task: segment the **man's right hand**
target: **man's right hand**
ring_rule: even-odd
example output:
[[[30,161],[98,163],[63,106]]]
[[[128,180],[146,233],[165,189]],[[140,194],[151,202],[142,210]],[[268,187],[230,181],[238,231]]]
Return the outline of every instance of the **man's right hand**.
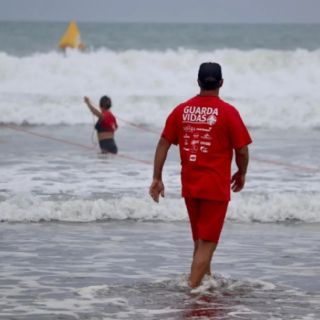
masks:
[[[164,185],[162,181],[163,180],[160,180],[154,179],[149,189],[149,193],[153,200],[158,203],[159,201],[159,196],[160,194],[163,198],[164,196]]]

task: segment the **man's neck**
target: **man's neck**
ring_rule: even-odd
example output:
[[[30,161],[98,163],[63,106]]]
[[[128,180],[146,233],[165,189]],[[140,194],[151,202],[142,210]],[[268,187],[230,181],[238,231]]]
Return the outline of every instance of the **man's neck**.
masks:
[[[219,89],[211,90],[205,90],[201,89],[199,95],[202,96],[217,96],[218,98],[219,94]]]

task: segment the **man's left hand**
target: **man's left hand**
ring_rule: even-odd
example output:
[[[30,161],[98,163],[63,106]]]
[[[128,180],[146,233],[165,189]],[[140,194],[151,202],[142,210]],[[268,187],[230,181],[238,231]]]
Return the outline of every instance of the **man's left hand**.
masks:
[[[245,182],[245,174],[241,174],[238,170],[232,177],[231,182],[231,188],[233,192],[238,192],[242,190],[244,186]]]

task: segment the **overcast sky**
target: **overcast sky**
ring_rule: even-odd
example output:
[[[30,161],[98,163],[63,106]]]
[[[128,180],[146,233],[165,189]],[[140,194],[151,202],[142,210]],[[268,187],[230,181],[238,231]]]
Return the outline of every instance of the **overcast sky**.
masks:
[[[37,21],[68,21],[73,19],[77,21],[120,22],[192,22],[235,23],[320,23],[320,0],[0,0],[0,20]]]

